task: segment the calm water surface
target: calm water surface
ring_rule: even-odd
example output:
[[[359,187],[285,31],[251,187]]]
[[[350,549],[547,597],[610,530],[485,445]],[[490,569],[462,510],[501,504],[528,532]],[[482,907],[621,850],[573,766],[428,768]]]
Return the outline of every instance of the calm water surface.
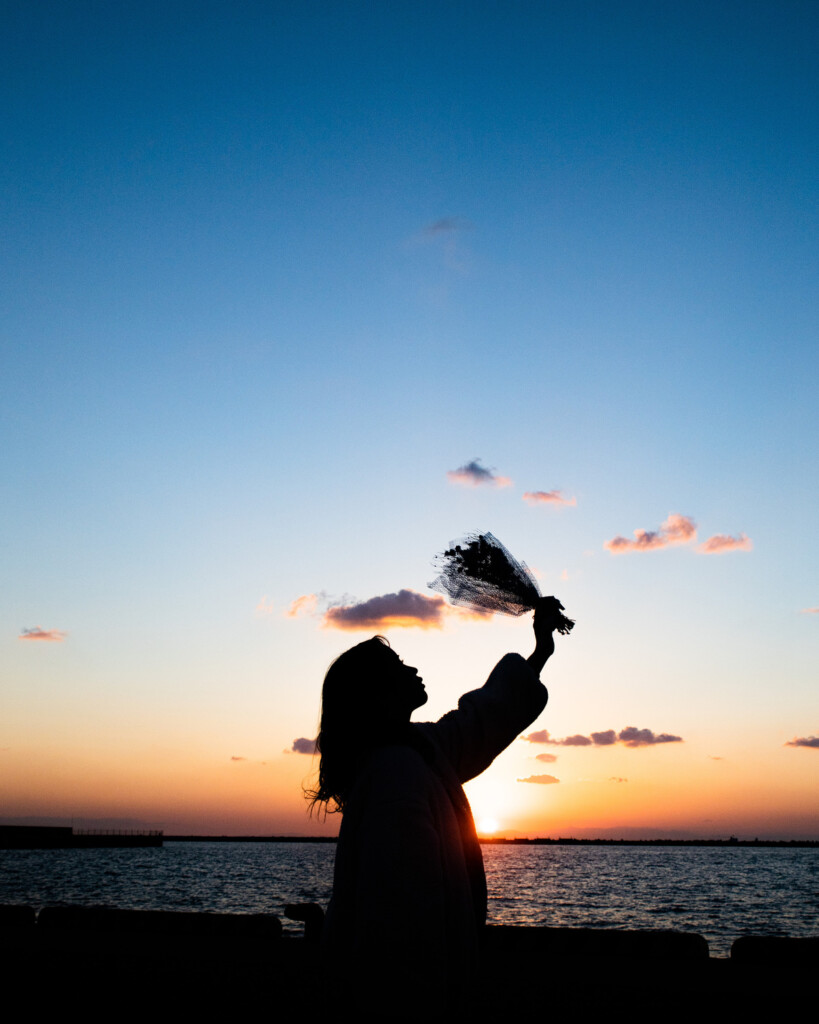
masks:
[[[708,940],[712,955],[727,956],[732,941],[741,934],[802,935],[819,934],[819,850],[770,848],[566,847],[483,846],[489,891],[490,923],[633,928],[671,928],[701,933]],[[59,904],[103,904],[126,908],[282,913],[288,902],[329,902],[335,845],[308,843],[199,843],[167,842],[163,848],[140,850],[0,851],[0,903],[26,903],[36,907]]]

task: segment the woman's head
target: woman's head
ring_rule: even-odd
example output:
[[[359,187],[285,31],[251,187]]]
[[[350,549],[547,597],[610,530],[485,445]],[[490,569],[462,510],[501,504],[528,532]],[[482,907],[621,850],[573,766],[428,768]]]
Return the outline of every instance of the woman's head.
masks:
[[[399,741],[413,711],[427,702],[427,695],[416,668],[405,666],[384,637],[376,636],[347,650],[332,663],[326,674],[323,686],[321,718],[317,747],[321,756],[318,788],[309,794],[313,804],[334,800],[337,809],[342,809],[345,797],[355,778],[357,765],[363,755],[376,746]]]
[[[408,720],[412,711],[426,703],[427,695],[416,669],[405,665],[384,637],[376,636],[347,650],[332,663],[325,677],[322,694],[322,719],[329,717],[331,725],[334,719],[363,719],[379,721],[383,724]]]

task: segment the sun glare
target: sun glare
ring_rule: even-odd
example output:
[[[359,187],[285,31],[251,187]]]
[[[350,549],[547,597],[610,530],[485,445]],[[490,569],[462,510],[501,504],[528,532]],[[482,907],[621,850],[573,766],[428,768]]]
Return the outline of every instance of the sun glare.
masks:
[[[477,830],[479,834],[492,834],[498,831],[499,827],[499,823],[496,819],[488,817],[482,817],[477,824]]]

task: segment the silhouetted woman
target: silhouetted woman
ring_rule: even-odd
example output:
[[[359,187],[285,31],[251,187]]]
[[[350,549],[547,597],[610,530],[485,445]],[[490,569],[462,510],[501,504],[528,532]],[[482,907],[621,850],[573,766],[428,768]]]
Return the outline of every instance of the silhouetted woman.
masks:
[[[344,652],[331,666],[324,680],[318,749],[321,755],[318,786],[312,794],[313,802],[343,813],[336,855],[333,894],[325,923],[324,944],[330,967],[359,1008],[393,1017],[432,1016],[455,1010],[467,1001],[486,911],[486,885],[481,852],[471,811],[462,784],[480,774],[543,711],[548,695],[538,676],[554,649],[554,598],[543,598],[534,614],[535,650],[527,660],[517,654],[504,655],[482,687],[462,696],[456,708],[434,723],[410,723],[410,715],[428,700],[418,669],[405,665],[383,637],[374,637]]]

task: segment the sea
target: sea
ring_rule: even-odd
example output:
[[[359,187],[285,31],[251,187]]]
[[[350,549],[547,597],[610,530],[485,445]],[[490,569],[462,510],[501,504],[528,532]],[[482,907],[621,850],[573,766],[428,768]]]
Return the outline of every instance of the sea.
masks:
[[[672,929],[699,933],[707,939],[712,956],[728,957],[732,942],[741,935],[819,935],[819,848],[483,845],[489,895],[488,922],[498,924],[635,929]],[[166,841],[163,847],[143,849],[32,850],[0,851],[0,903],[34,905],[104,905],[123,908],[279,914],[286,928],[297,932],[302,926],[284,919],[285,903],[316,902],[326,907],[331,894],[334,844],[303,842],[200,842]]]

